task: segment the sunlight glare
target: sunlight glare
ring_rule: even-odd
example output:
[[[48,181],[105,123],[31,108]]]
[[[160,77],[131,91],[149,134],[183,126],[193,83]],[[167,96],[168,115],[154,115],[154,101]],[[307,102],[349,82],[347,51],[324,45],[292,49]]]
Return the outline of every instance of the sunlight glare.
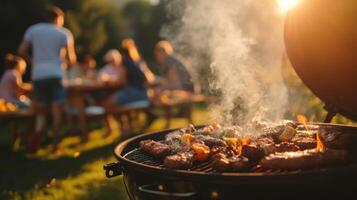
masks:
[[[301,0],[276,0],[280,10],[283,13],[287,13],[289,10],[290,9],[296,6],[300,1]]]

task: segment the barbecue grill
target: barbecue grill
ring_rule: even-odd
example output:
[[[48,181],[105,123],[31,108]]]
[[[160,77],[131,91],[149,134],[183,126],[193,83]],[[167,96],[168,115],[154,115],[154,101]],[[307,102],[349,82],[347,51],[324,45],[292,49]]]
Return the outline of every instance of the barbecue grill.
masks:
[[[350,149],[351,159],[345,163],[310,169],[291,171],[280,171],[264,170],[258,166],[252,168],[248,171],[237,173],[220,173],[215,171],[208,162],[199,163],[187,170],[172,170],[164,168],[161,162],[148,155],[139,149],[139,142],[146,139],[160,141],[164,139],[165,135],[174,130],[166,130],[158,132],[141,135],[127,140],[118,145],[115,150],[115,155],[119,162],[103,166],[108,177],[114,177],[118,175],[122,175],[129,195],[131,199],[229,199],[239,199],[243,198],[256,199],[350,199],[355,196],[357,175],[357,147]],[[285,26],[285,42],[288,55],[297,73],[307,86],[326,104],[326,108],[329,113],[325,121],[329,122],[335,114],[339,113],[352,119],[357,119],[356,93],[357,79],[357,61],[356,56],[357,42],[354,30],[357,26],[355,18],[357,4],[352,0],[341,1],[331,0],[313,0],[309,1],[302,1],[300,5],[288,14]],[[312,123],[323,128],[332,128],[340,130],[344,134],[349,134],[357,136],[357,126],[340,125],[325,123]],[[331,16],[335,18],[336,23],[331,23]]]
[[[357,159],[354,158],[357,154],[357,148],[352,150],[352,159],[347,163],[340,165],[333,165],[328,167],[305,170],[287,171],[273,171],[255,167],[248,171],[239,173],[220,173],[215,171],[211,166],[209,162],[200,163],[187,170],[175,170],[165,169],[160,161],[145,153],[138,148],[139,142],[146,139],[151,139],[159,141],[164,139],[165,135],[174,130],[164,131],[146,134],[135,137],[125,141],[117,146],[115,150],[115,155],[119,162],[106,165],[105,168],[107,177],[112,177],[123,174],[128,193],[132,199],[233,199],[242,198],[285,199],[288,197],[297,199],[314,197],[316,198],[347,197],[354,193],[354,181],[357,177]],[[347,134],[357,134],[357,127],[351,126],[315,123],[322,128],[334,127]]]

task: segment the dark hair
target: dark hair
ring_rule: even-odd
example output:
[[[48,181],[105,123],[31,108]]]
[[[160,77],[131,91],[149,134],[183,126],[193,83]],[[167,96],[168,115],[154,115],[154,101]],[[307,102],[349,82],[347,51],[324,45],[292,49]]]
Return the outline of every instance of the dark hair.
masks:
[[[5,59],[5,64],[7,68],[12,69],[16,67],[23,59],[21,57],[13,55],[14,54],[6,54]]]
[[[58,7],[53,7],[49,9],[48,9],[45,14],[45,18],[46,20],[51,22],[52,21],[57,18],[61,16],[64,16],[64,12]]]
[[[121,52],[123,56],[124,57],[128,59],[131,59],[130,52],[129,54],[129,49],[124,47],[121,49]]]

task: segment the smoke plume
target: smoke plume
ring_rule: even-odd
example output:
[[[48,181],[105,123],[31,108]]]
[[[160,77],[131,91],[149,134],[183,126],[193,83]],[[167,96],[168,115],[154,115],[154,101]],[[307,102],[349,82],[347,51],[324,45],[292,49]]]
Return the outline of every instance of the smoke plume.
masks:
[[[162,28],[161,35],[173,43],[175,49],[181,53],[189,56],[189,60],[196,66],[200,63],[206,63],[209,58],[209,69],[214,76],[208,81],[211,89],[219,92],[222,100],[211,108],[213,120],[229,125],[233,124],[246,125],[253,124],[250,122],[272,121],[282,118],[287,104],[287,92],[281,76],[280,70],[283,51],[283,17],[279,12],[274,0],[171,0],[167,8],[168,15],[176,20]]]

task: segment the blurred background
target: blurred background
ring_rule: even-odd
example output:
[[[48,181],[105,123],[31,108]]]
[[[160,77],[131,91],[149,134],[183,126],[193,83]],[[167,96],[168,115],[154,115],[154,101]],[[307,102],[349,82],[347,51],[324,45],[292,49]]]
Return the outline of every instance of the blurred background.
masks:
[[[99,66],[103,66],[103,62],[102,58],[108,49],[120,47],[122,39],[130,37],[135,40],[143,56],[147,62],[152,63],[153,59],[153,55],[152,51],[157,41],[160,39],[159,34],[161,26],[169,21],[165,13],[165,6],[168,0],[73,0],[35,0],[31,1],[11,0],[2,0],[0,10],[1,14],[0,25],[2,28],[0,43],[0,58],[2,66],[3,64],[5,53],[16,53],[18,46],[22,39],[25,31],[29,26],[43,21],[43,14],[46,8],[56,5],[65,11],[65,27],[72,31],[76,44],[76,52],[79,58],[87,54],[93,55],[96,59]],[[29,71],[26,75],[27,81],[29,78]],[[1,68],[0,73],[5,69]],[[26,70],[30,71],[30,67]]]
[[[65,27],[72,31],[76,43],[75,47],[79,58],[87,54],[93,55],[97,62],[97,66],[103,66],[103,56],[108,49],[120,47],[122,39],[130,37],[134,39],[141,53],[154,73],[161,74],[160,70],[154,65],[153,49],[157,41],[161,40],[160,31],[162,26],[175,20],[172,16],[168,16],[165,11],[166,6],[170,0],[33,0],[29,1],[17,0],[1,0],[0,13],[0,66],[4,65],[4,57],[6,53],[16,54],[17,48],[23,37],[25,30],[31,25],[42,21],[42,15],[46,8],[55,5],[61,8],[65,13]],[[55,155],[51,153],[48,146],[44,146],[36,155],[29,155],[21,148],[13,150],[9,143],[9,125],[0,121],[0,199],[127,199],[125,188],[120,178],[109,180],[105,178],[102,168],[104,163],[116,161],[112,154],[113,150],[118,141],[120,133],[116,132],[106,139],[101,137],[103,130],[95,123],[90,125],[95,128],[90,134],[90,141],[82,145],[78,136],[67,135],[61,143],[64,148],[62,155]],[[293,119],[299,114],[307,115],[312,121],[323,121],[326,113],[323,109],[323,105],[301,81],[292,68],[286,55],[281,56],[281,71],[289,93],[289,108],[284,118]],[[193,124],[200,124],[211,123],[208,118],[209,110],[206,106],[195,106],[193,110]],[[187,120],[178,118],[173,118],[170,128],[182,127],[187,125]],[[158,119],[146,132],[163,129],[164,119]],[[203,89],[203,93],[207,94],[211,92],[204,89],[209,75],[207,70],[200,79]],[[333,118],[334,123],[354,124],[353,122],[341,116]],[[24,76],[25,82],[30,80],[30,66]],[[4,72],[4,67],[0,67],[0,75]]]

